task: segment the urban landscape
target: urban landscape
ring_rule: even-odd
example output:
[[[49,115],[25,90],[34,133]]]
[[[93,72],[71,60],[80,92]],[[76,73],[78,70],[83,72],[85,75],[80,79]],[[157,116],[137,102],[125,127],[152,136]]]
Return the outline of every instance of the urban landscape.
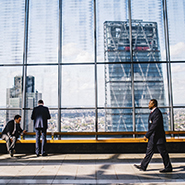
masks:
[[[95,111],[93,110],[68,110],[61,114],[61,131],[64,132],[94,132],[95,130]],[[185,129],[185,113],[183,109],[175,109],[174,112],[174,127],[176,131],[184,131]],[[48,132],[58,132],[58,128],[57,124],[58,122],[58,113],[56,109],[56,111],[52,110],[51,113],[51,118],[48,122]],[[104,132],[105,131],[105,111],[103,110],[99,110],[98,113],[98,131]],[[6,110],[0,111],[0,133],[6,124],[6,111],[4,111]],[[30,123],[28,124],[33,124],[30,117]]]

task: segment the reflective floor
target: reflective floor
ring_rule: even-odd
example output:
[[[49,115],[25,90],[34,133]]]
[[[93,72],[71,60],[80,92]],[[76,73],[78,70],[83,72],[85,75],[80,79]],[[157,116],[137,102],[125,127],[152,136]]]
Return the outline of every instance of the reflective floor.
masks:
[[[7,154],[0,155],[0,184],[141,184],[145,185],[148,184],[152,185],[157,184],[168,184],[172,185],[177,184],[185,184],[185,154],[174,154],[170,154],[170,156],[174,170],[172,173],[161,174],[159,170],[163,168],[163,164],[161,158],[159,154],[155,154],[148,168],[145,172],[140,171],[133,166],[135,164],[139,164],[145,154],[54,154],[50,154],[46,157],[36,157],[36,155],[30,154],[32,155],[15,154],[13,158],[12,158]]]

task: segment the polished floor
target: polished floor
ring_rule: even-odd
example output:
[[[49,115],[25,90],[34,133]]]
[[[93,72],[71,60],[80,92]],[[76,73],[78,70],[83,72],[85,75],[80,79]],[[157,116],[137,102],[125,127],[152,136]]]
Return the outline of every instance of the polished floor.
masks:
[[[179,154],[170,154],[170,156],[174,170],[175,171],[163,174],[158,171],[163,168],[163,165],[159,154],[155,154],[146,172],[140,171],[133,166],[135,164],[139,164],[145,154],[50,154],[46,157],[37,157],[34,155],[15,154],[12,158],[7,154],[0,155],[0,184],[131,184],[144,185],[148,184],[152,185],[157,184],[167,184],[171,185],[178,184],[185,184],[185,154],[183,153]]]

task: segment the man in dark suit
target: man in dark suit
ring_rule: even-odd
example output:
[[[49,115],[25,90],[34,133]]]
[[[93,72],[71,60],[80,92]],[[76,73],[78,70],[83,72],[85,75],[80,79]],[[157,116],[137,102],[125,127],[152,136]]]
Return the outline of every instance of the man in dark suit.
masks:
[[[34,124],[36,135],[36,149],[35,151],[38,158],[40,154],[40,148],[39,150],[40,142],[40,136],[42,132],[42,145],[41,152],[42,156],[47,156],[45,149],[46,149],[46,132],[48,127],[47,120],[51,118],[48,107],[43,106],[44,104],[43,100],[39,100],[38,102],[38,106],[34,108],[32,112],[31,119],[34,120]]]
[[[6,125],[2,133],[2,139],[6,141],[6,143],[7,149],[11,157],[13,157],[13,155],[15,152],[15,147],[17,139],[21,133],[26,133],[26,130],[23,131],[21,127],[20,128],[21,116],[19,115],[15,115],[14,120],[10,120]]]
[[[148,106],[151,111],[148,121],[148,131],[145,135],[143,140],[147,140],[148,138],[148,142],[146,154],[144,159],[142,160],[141,165],[133,165],[137,168],[143,171],[146,171],[148,165],[154,153],[154,149],[157,148],[162,157],[165,169],[159,171],[162,172],[172,172],[172,167],[167,150],[165,145],[166,141],[164,128],[163,121],[163,117],[161,112],[157,106],[157,100],[153,99],[149,101],[149,106]]]

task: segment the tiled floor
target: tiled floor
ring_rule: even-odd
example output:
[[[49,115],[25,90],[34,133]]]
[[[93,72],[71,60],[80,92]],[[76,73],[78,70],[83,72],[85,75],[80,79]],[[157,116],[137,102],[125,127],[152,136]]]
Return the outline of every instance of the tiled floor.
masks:
[[[0,184],[130,184],[145,185],[152,184],[150,185],[159,184],[167,184],[171,185],[178,184],[185,184],[185,154],[170,154],[170,156],[174,170],[172,173],[160,174],[159,170],[163,168],[162,160],[159,154],[155,154],[148,168],[145,172],[140,171],[133,166],[136,162],[138,165],[144,156],[144,154],[54,154],[50,154],[46,157],[38,157],[38,158],[34,155],[29,155],[17,154],[12,158],[7,154],[5,155],[0,155]]]

